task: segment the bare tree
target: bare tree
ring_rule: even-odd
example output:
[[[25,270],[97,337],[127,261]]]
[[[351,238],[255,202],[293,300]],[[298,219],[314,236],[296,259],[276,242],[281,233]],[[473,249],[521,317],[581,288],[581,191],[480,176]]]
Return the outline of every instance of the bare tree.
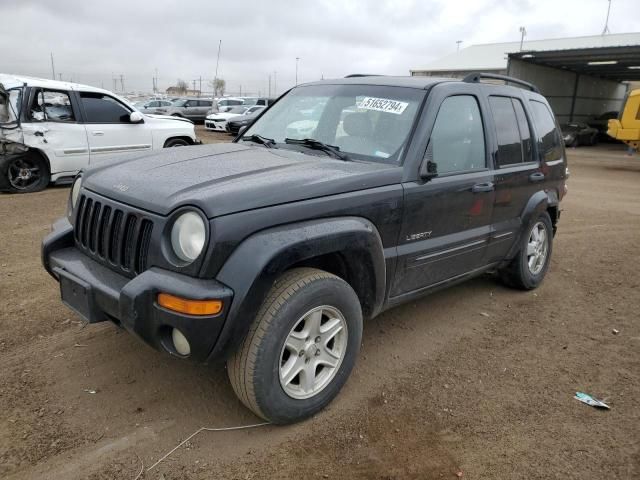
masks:
[[[179,94],[185,95],[188,91],[188,86],[187,82],[181,79],[178,79],[177,83],[176,88]]]
[[[209,81],[209,86],[213,88],[214,92],[214,97],[216,97],[223,96],[225,92],[226,86],[226,81],[223,79],[218,78],[213,81]]]

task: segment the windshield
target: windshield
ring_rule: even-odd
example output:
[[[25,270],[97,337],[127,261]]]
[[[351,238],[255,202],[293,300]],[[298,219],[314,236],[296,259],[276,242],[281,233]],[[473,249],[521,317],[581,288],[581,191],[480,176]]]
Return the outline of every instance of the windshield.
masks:
[[[5,90],[0,90],[1,94],[0,95],[0,124],[9,124],[16,123],[20,113],[20,108],[22,96],[22,87]]]
[[[423,90],[410,88],[369,85],[311,85],[296,88],[266,111],[243,136],[257,135],[273,140],[277,148],[294,148],[307,151],[302,145],[285,145],[285,139],[313,139],[328,145],[336,146],[351,159],[356,159],[389,163],[399,163],[418,110],[425,94]]]

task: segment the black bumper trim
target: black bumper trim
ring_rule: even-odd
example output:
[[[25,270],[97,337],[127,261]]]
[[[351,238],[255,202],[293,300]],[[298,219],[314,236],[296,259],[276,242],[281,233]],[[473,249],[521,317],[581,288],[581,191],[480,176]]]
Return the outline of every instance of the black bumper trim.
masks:
[[[131,279],[118,274],[85,255],[73,246],[65,246],[69,243],[73,244],[72,230],[62,224],[44,240],[42,248],[43,262],[48,271],[59,281],[57,271],[61,270],[89,285],[91,297],[88,302],[91,307],[89,318],[91,322],[115,320],[128,330],[156,349],[178,356],[171,340],[171,330],[177,327],[189,341],[191,348],[190,359],[201,362],[207,361],[215,345],[230,308],[233,297],[233,291],[216,280],[200,279],[153,267]],[[223,301],[223,309],[218,315],[204,316],[194,316],[177,313],[159,306],[156,301],[159,291],[195,300],[218,299]]]

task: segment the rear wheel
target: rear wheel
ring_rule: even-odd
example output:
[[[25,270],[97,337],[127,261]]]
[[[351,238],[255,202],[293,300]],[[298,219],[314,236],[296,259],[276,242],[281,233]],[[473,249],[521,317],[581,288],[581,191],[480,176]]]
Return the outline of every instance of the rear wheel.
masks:
[[[8,159],[3,170],[7,180],[9,191],[16,193],[27,193],[40,191],[46,188],[50,180],[50,173],[47,163],[43,157],[37,153],[33,152],[27,152]]]
[[[234,390],[242,402],[257,415],[274,423],[290,423],[309,417],[329,404],[345,383],[353,367],[359,350],[362,332],[362,315],[359,300],[352,288],[340,278],[323,271],[309,268],[299,268],[285,273],[275,284],[264,302],[243,343],[227,364],[229,377]]]
[[[522,238],[519,252],[507,267],[500,271],[501,278],[505,284],[517,288],[527,290],[536,288],[543,280],[548,268],[552,251],[553,230],[551,220],[547,212],[543,212],[535,218]]]

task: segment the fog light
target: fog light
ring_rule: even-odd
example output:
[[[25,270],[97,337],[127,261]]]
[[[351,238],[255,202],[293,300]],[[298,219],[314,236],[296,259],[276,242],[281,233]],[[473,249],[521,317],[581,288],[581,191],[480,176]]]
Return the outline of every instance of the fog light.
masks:
[[[190,354],[190,345],[188,341],[181,331],[180,332],[177,328],[173,328],[172,333],[172,338],[175,350],[181,355],[186,356]]]

